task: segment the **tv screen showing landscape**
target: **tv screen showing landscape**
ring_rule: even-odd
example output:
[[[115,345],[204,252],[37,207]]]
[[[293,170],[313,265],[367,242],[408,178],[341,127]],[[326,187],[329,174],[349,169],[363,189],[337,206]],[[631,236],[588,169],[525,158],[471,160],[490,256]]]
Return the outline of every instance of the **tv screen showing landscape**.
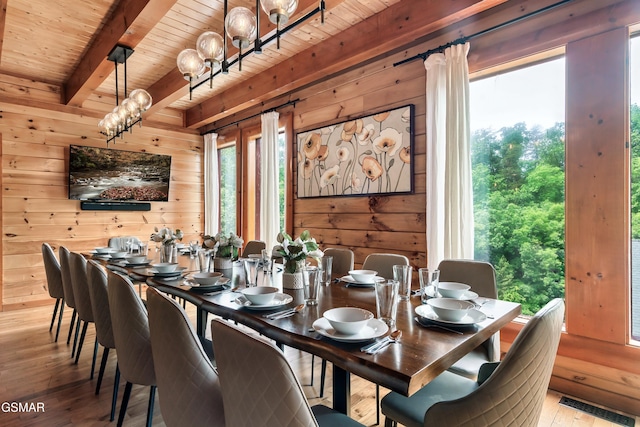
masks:
[[[171,163],[171,156],[94,147],[71,145],[69,161],[69,198],[78,200],[119,201],[168,201]]]

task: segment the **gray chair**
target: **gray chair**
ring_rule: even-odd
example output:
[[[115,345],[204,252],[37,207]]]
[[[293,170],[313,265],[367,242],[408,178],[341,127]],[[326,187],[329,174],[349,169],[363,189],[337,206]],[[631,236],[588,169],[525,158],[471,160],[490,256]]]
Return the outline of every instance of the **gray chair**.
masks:
[[[70,256],[70,252],[65,246],[59,246],[59,259],[61,270],[61,275],[63,287],[65,304],[70,308],[73,309],[67,341],[67,345],[69,344],[72,332],[73,331],[77,315],[76,305],[75,302],[71,277]],[[75,348],[78,335],[79,327],[76,328],[75,338],[72,349],[72,355],[75,351]],[[77,325],[79,326],[79,320]]]
[[[82,331],[75,352],[75,364],[77,364],[80,356],[89,323],[94,323],[93,312],[87,278],[87,261],[81,254],[73,252],[70,255],[71,275],[73,290],[79,322],[83,322]],[[91,372],[90,378],[93,379],[98,346],[97,337],[94,344]]]
[[[227,425],[237,427],[323,426],[361,426],[363,425],[342,414],[322,405],[310,407],[299,382],[283,353],[272,343],[244,332],[225,321],[214,319],[211,325],[213,341],[222,389],[225,417]]]
[[[125,416],[133,383],[151,387],[150,391],[147,418],[147,426],[151,427],[156,387],[156,380],[151,345],[147,311],[141,299],[135,291],[133,285],[128,278],[119,273],[108,270],[108,297],[114,337],[118,358],[118,366],[122,375],[126,381],[125,389],[118,419],[118,427],[122,425]]]
[[[411,427],[450,425],[455,426],[504,426],[533,427],[537,426],[550,379],[562,329],[565,305],[561,299],[554,299],[531,318],[517,336],[503,361],[484,365],[476,381],[445,371],[412,396],[406,397],[394,392],[384,397],[381,402],[382,412],[386,416],[385,427],[391,427],[395,422]]]
[[[487,262],[461,259],[461,260],[442,260],[438,267],[440,271],[440,281],[460,282],[470,285],[472,291],[476,292],[479,296],[493,299],[497,299],[497,287],[495,270],[491,264]],[[489,339],[450,367],[450,371],[473,380],[477,379],[478,372],[483,363],[500,361],[500,333],[498,332]]]
[[[256,240],[250,240],[246,245],[242,253],[242,257],[246,257],[251,254],[256,254],[260,255],[262,250],[266,249],[266,245],[264,241]]]
[[[56,300],[51,320],[49,332],[52,331],[58,309],[60,310],[59,312],[58,323],[54,341],[57,342],[60,330],[63,314],[65,302],[64,301],[64,290],[62,282],[62,277],[60,265],[51,246],[47,243],[42,243],[42,253],[46,276],[47,282],[47,287],[50,297]]]
[[[387,279],[393,279],[393,265],[410,265],[409,260],[406,256],[397,254],[381,253],[374,253],[367,256],[361,268],[363,269],[373,270],[378,272],[378,275]]]
[[[328,248],[324,250],[324,256],[329,256],[333,257],[332,266],[332,276],[343,276],[348,275],[348,272],[354,269],[354,254],[352,250],[341,248]]]
[[[103,354],[99,371],[95,394],[99,394],[110,349],[115,349],[115,342],[112,325],[108,298],[107,279],[107,275],[105,269],[97,262],[93,260],[89,260],[87,264],[87,278],[96,331],[96,338],[99,344],[103,346]],[[118,366],[116,364],[110,421],[114,421],[120,374]]]
[[[135,236],[117,236],[115,237],[111,237],[108,242],[108,246],[120,250],[127,250],[127,243],[131,243],[139,248],[141,242],[139,238]]]
[[[173,300],[163,295],[153,288],[147,288],[147,302],[152,349],[161,411],[166,426],[225,426],[225,421],[222,397],[218,376],[184,310]]]

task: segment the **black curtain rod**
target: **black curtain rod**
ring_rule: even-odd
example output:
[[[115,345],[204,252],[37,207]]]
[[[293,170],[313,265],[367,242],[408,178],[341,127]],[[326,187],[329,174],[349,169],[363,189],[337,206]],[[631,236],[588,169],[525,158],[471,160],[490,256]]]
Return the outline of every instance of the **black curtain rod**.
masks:
[[[294,100],[291,100],[287,102],[277,106],[252,115],[235,121],[212,130],[204,133],[202,135],[210,134],[211,133],[215,133],[221,129],[232,126],[236,125],[242,122],[259,116],[265,113],[272,112],[290,105],[294,105],[294,109],[296,103],[301,100],[298,98]]]
[[[473,34],[469,36],[459,38],[451,42],[445,44],[438,47],[416,55],[393,64],[394,67],[419,59],[426,60],[427,57],[435,53],[441,53],[447,48],[454,45],[466,43],[467,41],[477,37],[502,28],[521,21],[563,5],[574,0],[563,0],[535,11],[510,20]]]

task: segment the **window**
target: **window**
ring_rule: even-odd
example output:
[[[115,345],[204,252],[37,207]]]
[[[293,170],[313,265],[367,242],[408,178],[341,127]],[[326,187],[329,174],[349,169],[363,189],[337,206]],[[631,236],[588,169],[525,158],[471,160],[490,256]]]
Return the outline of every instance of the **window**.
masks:
[[[551,299],[564,296],[564,180],[565,166],[564,143],[564,57],[473,81],[470,85],[472,153],[475,229],[475,259],[490,261],[496,267],[499,298],[521,303],[523,315],[532,315]]]
[[[237,228],[237,223],[236,219],[237,215],[236,182],[237,171],[236,164],[236,144],[218,149],[218,155],[220,179],[220,230],[226,234],[230,232],[236,232]]]
[[[640,75],[640,36],[636,36],[630,39],[630,115],[631,169],[631,275],[631,335],[633,339],[640,340]]]

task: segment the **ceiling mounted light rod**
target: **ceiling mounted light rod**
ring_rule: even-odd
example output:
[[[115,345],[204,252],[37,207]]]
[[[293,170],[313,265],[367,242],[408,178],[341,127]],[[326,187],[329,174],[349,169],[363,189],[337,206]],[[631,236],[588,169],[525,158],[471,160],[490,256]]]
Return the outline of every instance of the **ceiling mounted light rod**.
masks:
[[[109,54],[107,59],[115,63],[115,84],[116,106],[111,113],[108,113],[98,124],[101,133],[107,137],[106,141],[107,145],[112,141],[119,137],[124,137],[124,132],[132,132],[132,126],[138,123],[142,126],[142,113],[152,106],[152,99],[148,92],[142,89],[135,89],[127,98],[127,70],[126,59],[133,53],[133,49],[127,46],[120,45],[116,45]],[[119,105],[118,68],[119,63],[124,64],[124,101]]]

